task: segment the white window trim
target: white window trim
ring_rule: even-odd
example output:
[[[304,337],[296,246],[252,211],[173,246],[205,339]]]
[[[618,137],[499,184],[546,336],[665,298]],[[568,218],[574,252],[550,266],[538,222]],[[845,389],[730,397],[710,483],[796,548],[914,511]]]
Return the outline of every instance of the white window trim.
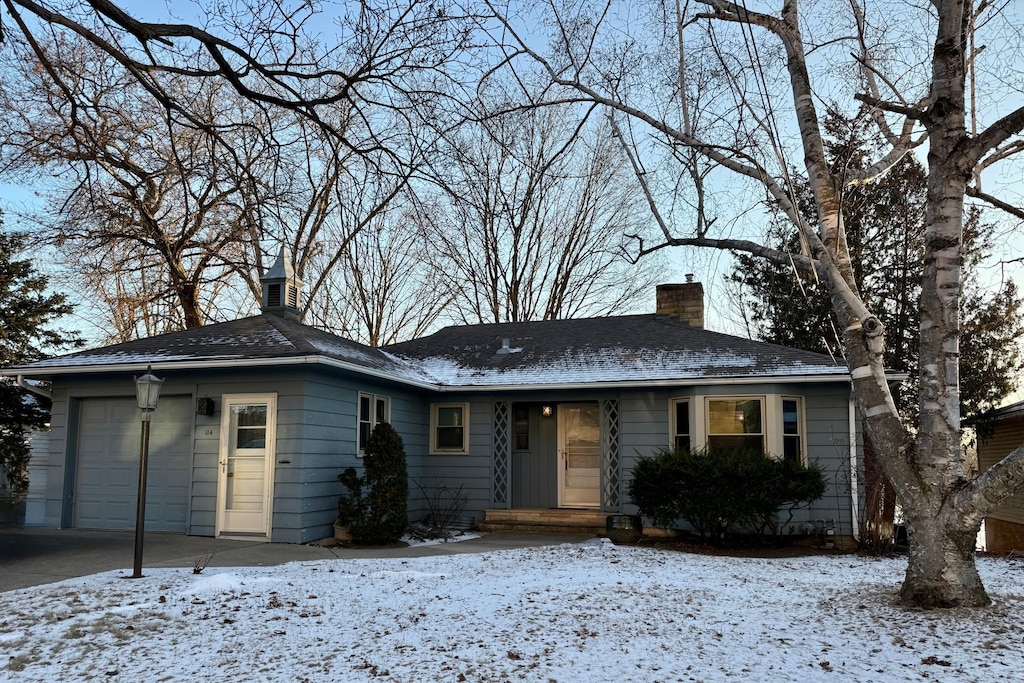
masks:
[[[808,460],[807,403],[805,396],[790,394],[732,394],[714,395],[700,394],[695,396],[679,396],[668,399],[668,410],[669,446],[673,445],[676,432],[676,416],[675,405],[681,402],[689,401],[690,441],[692,449],[706,448],[709,441],[709,402],[716,400],[731,400],[738,401],[752,399],[760,400],[762,407],[762,433],[767,454],[778,459],[784,459],[784,447],[783,400],[796,400],[798,407],[798,425],[800,440],[800,462],[806,466]]]
[[[384,422],[391,423],[391,398],[385,395],[366,392],[358,392],[356,406],[357,419],[355,439],[357,457],[363,457],[365,454],[365,450],[360,444],[360,428],[362,423],[361,406],[363,397],[369,398],[371,415],[369,422],[371,435],[373,430],[379,423],[375,421],[376,411],[376,403],[379,398],[385,400],[385,417]]]
[[[698,402],[692,397],[678,397],[669,400],[669,445],[674,448],[677,431],[676,416],[677,412],[676,407],[679,403],[688,403],[689,425],[689,448],[693,451],[695,440],[695,404]]]
[[[456,403],[435,403],[431,404],[430,420],[429,454],[434,455],[464,455],[469,453],[470,411],[470,403],[454,402]],[[438,410],[441,408],[451,408],[456,407],[462,408],[463,414],[463,443],[461,448],[457,449],[438,449],[437,444]]]

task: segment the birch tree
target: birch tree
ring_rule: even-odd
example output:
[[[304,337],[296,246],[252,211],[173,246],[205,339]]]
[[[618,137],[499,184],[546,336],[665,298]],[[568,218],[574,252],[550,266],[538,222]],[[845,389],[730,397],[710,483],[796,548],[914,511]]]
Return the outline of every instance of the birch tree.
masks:
[[[974,563],[974,542],[983,518],[1024,483],[1024,445],[973,480],[965,477],[960,440],[959,357],[961,273],[964,216],[968,196],[998,206],[1020,219],[1024,213],[1012,195],[999,195],[989,175],[1023,151],[1024,108],[975,88],[989,74],[999,88],[1020,80],[1012,70],[1024,60],[1012,3],[934,0],[929,4],[891,2],[879,8],[856,1],[814,4],[819,14],[802,15],[797,0],[751,4],[717,0],[666,2],[645,16],[646,5],[585,1],[573,3],[543,2],[543,20],[551,29],[549,45],[528,36],[517,9],[490,3],[494,16],[492,36],[503,49],[504,66],[544,69],[553,87],[571,89],[572,99],[600,105],[620,126],[642,190],[664,234],[657,244],[638,244],[641,255],[668,246],[725,248],[813,269],[827,286],[840,331],[856,400],[867,430],[904,507],[911,544],[901,597],[904,604],[926,607],[979,606],[990,603]],[[914,425],[903,424],[885,378],[886,329],[858,292],[844,224],[843,189],[875,180],[902,157],[917,150],[927,158],[924,264],[920,301],[918,412]],[[831,170],[824,149],[820,110],[830,101],[843,101],[849,115],[861,107],[873,118],[873,136],[885,146],[862,169]],[[745,233],[738,215],[766,196],[786,215],[803,248],[789,254]],[[796,162],[809,183],[818,218],[813,225],[801,216],[787,171]],[[674,161],[674,178],[688,178],[688,212],[672,213],[665,201],[680,196],[679,185],[660,183],[654,172]],[[731,182],[727,201],[712,191]],[[968,107],[980,98],[993,108],[989,111]],[[983,53],[973,47],[985,44],[984,31],[995,37]],[[692,229],[685,231],[674,223],[681,215]],[[530,7],[530,21],[542,10]]]

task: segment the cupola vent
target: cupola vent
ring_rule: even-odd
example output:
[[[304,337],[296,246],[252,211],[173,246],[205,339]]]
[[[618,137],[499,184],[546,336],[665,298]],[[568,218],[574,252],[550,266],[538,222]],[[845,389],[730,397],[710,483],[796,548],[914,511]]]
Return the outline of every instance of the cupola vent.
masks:
[[[295,274],[291,255],[287,247],[282,247],[275,263],[261,278],[263,294],[262,303],[262,310],[266,313],[275,313],[301,320],[301,293],[302,283]]]

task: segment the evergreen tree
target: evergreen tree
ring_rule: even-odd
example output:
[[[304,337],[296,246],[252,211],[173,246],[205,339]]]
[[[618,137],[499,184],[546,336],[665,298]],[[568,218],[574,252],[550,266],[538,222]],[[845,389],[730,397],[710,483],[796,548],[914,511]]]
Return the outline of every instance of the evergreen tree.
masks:
[[[844,215],[857,286],[868,307],[877,312],[887,331],[886,368],[910,375],[895,397],[906,416],[917,412],[907,397],[917,396],[919,327],[918,312],[924,248],[923,206],[926,201],[926,169],[910,154],[877,183],[845,189],[843,197]],[[992,253],[993,245],[984,236],[994,232],[982,223],[979,210],[971,208],[964,220],[964,288],[961,304],[961,415],[965,418],[980,416],[993,409],[1016,388],[1017,376],[1024,368],[1024,358],[1016,341],[1024,332],[1024,302],[1015,284],[1008,280],[998,291],[986,291],[978,282],[981,263]],[[838,356],[841,352],[840,336],[825,283],[816,282],[812,273],[794,271],[748,255],[737,254],[737,265],[728,279],[739,284],[741,304],[753,334],[761,340]],[[824,123],[831,138],[827,147],[834,169],[862,167],[868,157],[859,122],[832,117]],[[795,236],[784,238],[781,224],[771,226],[771,244],[799,254],[800,246]],[[812,223],[816,218],[806,185],[798,183],[797,192],[802,211]]]
[[[917,414],[919,330],[918,303],[923,272],[926,171],[912,155],[908,155],[881,179],[866,186],[846,187],[842,196],[845,223],[857,286],[866,305],[876,313],[887,329],[886,368],[909,375],[893,396],[906,420]],[[979,210],[971,208],[964,219],[962,298],[960,302],[960,411],[963,418],[979,418],[992,410],[1015,389],[1024,361],[1018,340],[1024,331],[1021,295],[1012,280],[990,293],[978,283],[979,266],[992,253],[991,226],[983,225]],[[816,281],[813,274],[779,266],[748,255],[736,255],[737,265],[729,278],[739,285],[742,307],[755,335],[761,340],[840,356],[842,348],[841,336],[825,283]],[[875,446],[866,438],[864,471],[865,519],[861,540],[866,549],[887,550],[892,542],[897,497],[877,458]],[[859,122],[831,116],[823,124],[831,137],[827,147],[834,170],[861,168],[868,157]],[[795,236],[784,237],[783,222],[771,226],[771,244],[799,254],[800,244]],[[806,184],[798,182],[796,190],[801,211],[812,221],[816,220],[813,199]]]
[[[355,468],[349,467],[338,478],[348,491],[339,497],[339,524],[348,527],[355,543],[363,545],[386,545],[398,542],[408,525],[407,511],[408,487],[406,456],[402,438],[389,423],[384,422],[377,425],[369,436],[363,461],[364,475],[360,477]]]
[[[49,327],[54,320],[72,311],[64,294],[46,294],[47,277],[37,272],[30,260],[18,260],[17,256],[28,242],[25,235],[4,231],[0,213],[0,368],[44,358],[47,351],[81,343],[77,335]],[[6,477],[13,496],[22,496],[28,488],[27,469],[29,450],[25,440],[25,429],[43,428],[49,419],[50,403],[41,397],[27,393],[7,378],[0,381],[0,470]]]

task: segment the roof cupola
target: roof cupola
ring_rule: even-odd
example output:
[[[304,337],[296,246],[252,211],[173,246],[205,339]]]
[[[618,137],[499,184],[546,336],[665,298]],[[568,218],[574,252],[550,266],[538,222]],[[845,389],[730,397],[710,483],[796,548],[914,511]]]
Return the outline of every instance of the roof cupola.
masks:
[[[262,312],[267,313],[273,313],[301,321],[302,314],[301,303],[301,295],[302,283],[295,274],[292,257],[287,247],[282,246],[275,264],[261,277],[262,289]]]

